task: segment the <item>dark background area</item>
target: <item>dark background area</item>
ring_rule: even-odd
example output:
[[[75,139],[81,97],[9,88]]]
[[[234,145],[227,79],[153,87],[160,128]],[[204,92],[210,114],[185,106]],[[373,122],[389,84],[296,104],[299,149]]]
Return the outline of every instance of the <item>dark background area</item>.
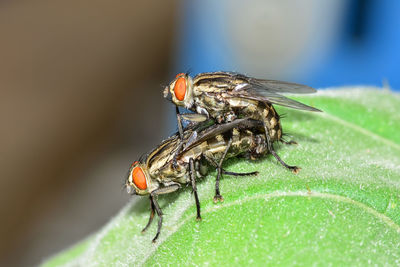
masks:
[[[78,1],[0,1],[0,156],[0,237],[0,266],[33,265],[88,236],[107,222],[130,198],[122,188],[125,174],[131,163],[176,130],[173,107],[162,96],[163,87],[179,72],[190,70],[192,74],[205,71],[232,70],[263,78],[278,79],[304,83],[317,88],[358,85],[390,87],[395,90],[400,88],[399,66],[400,62],[400,2],[392,0],[375,1],[363,0],[233,1],[94,1],[90,0]]]
[[[167,104],[162,97],[162,82],[167,82],[174,31],[176,1],[153,2],[149,1],[39,1],[4,1],[0,3],[0,81],[1,85],[0,108],[1,123],[0,140],[1,153],[0,206],[0,247],[2,266],[37,264],[44,258],[78,241],[103,225],[128,201],[129,196],[121,189],[128,166],[143,153],[152,148],[167,134],[165,118]]]

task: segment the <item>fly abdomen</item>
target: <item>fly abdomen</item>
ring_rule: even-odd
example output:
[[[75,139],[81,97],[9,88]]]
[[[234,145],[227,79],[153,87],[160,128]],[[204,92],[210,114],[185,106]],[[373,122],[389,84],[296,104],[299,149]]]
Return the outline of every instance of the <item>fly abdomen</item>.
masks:
[[[279,141],[282,136],[282,128],[280,122],[280,118],[278,114],[272,105],[264,102],[249,101],[247,106],[240,110],[244,117],[248,117],[257,120],[263,121],[265,124],[272,142]]]
[[[277,141],[279,141],[282,137],[282,129],[280,121],[280,118],[278,114],[274,108],[271,104],[261,103],[265,106],[262,113],[263,115],[263,120],[267,127],[269,132],[270,137],[272,142]]]

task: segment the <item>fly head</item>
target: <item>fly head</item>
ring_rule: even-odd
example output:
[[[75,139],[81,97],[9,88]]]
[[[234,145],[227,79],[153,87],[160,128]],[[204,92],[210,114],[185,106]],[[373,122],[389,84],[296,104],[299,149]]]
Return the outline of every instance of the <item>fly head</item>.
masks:
[[[187,74],[183,73],[178,73],[176,77],[164,90],[163,94],[165,98],[171,101],[176,105],[190,109],[193,105],[193,81],[191,77]]]
[[[158,182],[151,178],[145,165],[137,161],[131,165],[125,183],[128,194],[147,195],[160,187]]]

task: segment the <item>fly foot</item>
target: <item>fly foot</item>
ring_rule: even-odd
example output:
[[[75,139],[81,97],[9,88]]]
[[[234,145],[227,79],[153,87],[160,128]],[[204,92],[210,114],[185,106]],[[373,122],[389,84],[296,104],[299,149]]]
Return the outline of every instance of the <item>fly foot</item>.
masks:
[[[202,219],[200,216],[196,218],[196,221],[201,221]]]
[[[292,166],[290,167],[291,171],[295,174],[298,174],[300,172],[301,168],[296,166]]]
[[[223,202],[224,200],[224,198],[220,195],[215,195],[213,199],[214,203]]]

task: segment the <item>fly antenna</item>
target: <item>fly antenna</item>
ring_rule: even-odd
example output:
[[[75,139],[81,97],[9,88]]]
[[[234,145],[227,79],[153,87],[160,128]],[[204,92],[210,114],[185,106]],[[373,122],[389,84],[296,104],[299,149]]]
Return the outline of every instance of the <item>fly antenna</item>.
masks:
[[[188,68],[185,73],[186,76],[189,76],[192,72],[192,68]]]
[[[121,194],[125,189],[126,191],[127,186],[126,182],[125,184],[124,182],[121,187]]]

